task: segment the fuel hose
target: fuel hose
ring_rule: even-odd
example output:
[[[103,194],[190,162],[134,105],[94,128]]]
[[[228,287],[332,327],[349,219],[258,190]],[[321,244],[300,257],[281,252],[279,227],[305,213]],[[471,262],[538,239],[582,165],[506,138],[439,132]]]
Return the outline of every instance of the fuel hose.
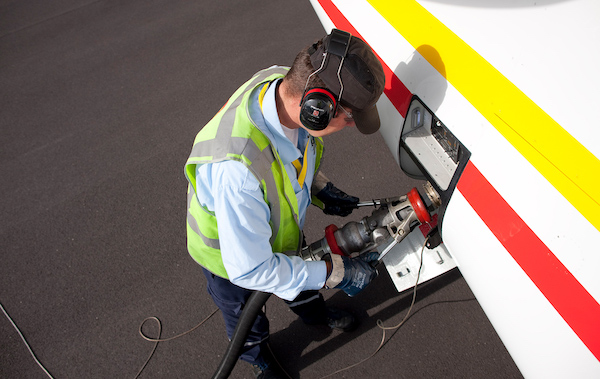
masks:
[[[213,375],[212,379],[223,379],[228,378],[236,364],[240,355],[242,348],[255,321],[258,313],[271,295],[270,293],[255,291],[250,296],[244,307],[237,324],[230,342],[219,366]]]

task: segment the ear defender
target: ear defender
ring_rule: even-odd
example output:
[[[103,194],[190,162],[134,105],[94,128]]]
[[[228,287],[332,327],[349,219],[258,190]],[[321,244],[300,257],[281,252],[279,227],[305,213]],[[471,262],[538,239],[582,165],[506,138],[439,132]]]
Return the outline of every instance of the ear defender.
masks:
[[[306,82],[304,94],[300,103],[300,121],[307,129],[318,131],[325,129],[336,113],[338,101],[342,99],[343,85],[340,74],[344,61],[347,54],[351,39],[351,34],[337,29],[333,29],[326,47],[323,59],[319,68],[310,74]],[[308,87],[311,77],[323,71],[325,67],[325,63],[329,57],[329,53],[340,57],[340,62],[337,68],[337,76],[340,86],[340,92],[337,98],[329,89],[317,87],[309,89]]]
[[[337,107],[337,100],[332,92],[324,88],[312,88],[305,93],[300,106],[300,121],[307,129],[318,131],[325,129],[335,114]]]

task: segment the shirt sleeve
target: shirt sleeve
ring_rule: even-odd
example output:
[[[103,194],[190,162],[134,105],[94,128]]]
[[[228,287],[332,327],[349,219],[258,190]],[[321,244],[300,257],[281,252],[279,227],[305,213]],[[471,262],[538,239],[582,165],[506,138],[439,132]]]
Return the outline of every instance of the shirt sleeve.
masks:
[[[326,262],[305,262],[299,257],[290,257],[278,252],[273,252],[270,242],[272,231],[269,224],[270,210],[265,201],[258,181],[242,163],[234,161],[226,161],[217,163],[200,165],[197,175],[197,194],[199,202],[215,213],[217,220],[222,259],[230,281],[240,287],[272,293],[286,300],[292,300],[302,291],[323,288],[326,276]]]

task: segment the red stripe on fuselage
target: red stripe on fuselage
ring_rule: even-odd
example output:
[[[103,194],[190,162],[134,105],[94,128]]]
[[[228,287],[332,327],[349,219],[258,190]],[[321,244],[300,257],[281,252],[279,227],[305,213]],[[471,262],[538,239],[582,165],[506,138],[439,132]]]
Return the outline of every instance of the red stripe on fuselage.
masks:
[[[458,189],[483,221],[536,286],[599,361],[600,359],[600,305],[576,279],[552,252],[526,224],[470,161],[458,184]],[[385,94],[404,119],[413,95],[387,65],[378,57],[382,63],[386,78]],[[354,35],[362,38],[360,34],[330,0],[319,0],[320,4],[337,28],[347,31]]]
[[[561,262],[509,205],[472,163],[468,162],[458,184],[458,189],[490,230],[551,304],[593,354],[600,360],[600,305],[577,280]]]

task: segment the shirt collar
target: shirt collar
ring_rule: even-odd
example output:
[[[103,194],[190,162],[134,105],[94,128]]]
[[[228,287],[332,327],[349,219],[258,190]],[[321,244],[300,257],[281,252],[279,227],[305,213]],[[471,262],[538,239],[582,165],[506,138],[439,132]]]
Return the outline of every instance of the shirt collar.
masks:
[[[284,165],[288,164],[302,156],[301,152],[285,135],[278,116],[275,97],[277,85],[281,78],[267,84],[269,87],[266,92],[262,104],[262,118],[266,124],[257,126],[269,138],[280,157]],[[260,106],[258,98],[262,86],[256,89],[252,97],[252,108],[260,110]],[[301,128],[299,130],[298,140],[302,141],[307,138],[307,132]]]

